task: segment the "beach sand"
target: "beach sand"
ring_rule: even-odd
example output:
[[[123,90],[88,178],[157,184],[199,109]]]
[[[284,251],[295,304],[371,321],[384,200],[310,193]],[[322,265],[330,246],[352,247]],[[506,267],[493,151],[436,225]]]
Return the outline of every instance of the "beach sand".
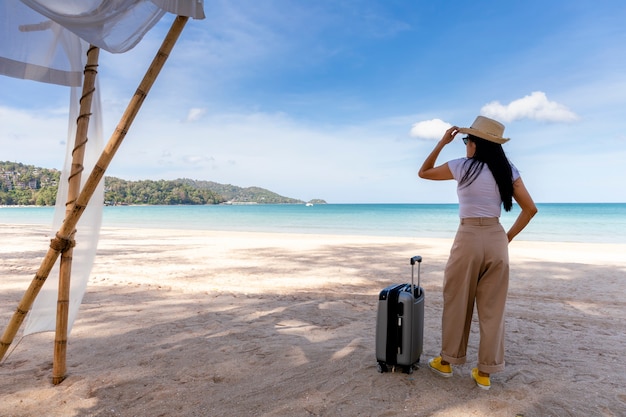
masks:
[[[582,244],[514,241],[510,246],[511,280],[507,311],[507,370],[493,375],[491,391],[478,390],[469,374],[475,363],[478,338],[477,321],[473,324],[466,365],[456,367],[454,377],[445,380],[427,369],[427,361],[439,353],[443,270],[452,240],[438,239],[211,232],[104,228],[88,288],[67,346],[68,379],[56,387],[51,382],[54,334],[48,333],[22,338],[0,368],[0,416],[526,416],[626,416],[626,376],[624,360],[626,341],[626,245]],[[378,373],[375,355],[375,327],[378,292],[385,286],[410,280],[410,256],[422,255],[422,285],[426,291],[424,348],[419,369],[412,373]],[[30,226],[0,225],[0,326],[4,329],[40,264],[49,243],[46,230]]]

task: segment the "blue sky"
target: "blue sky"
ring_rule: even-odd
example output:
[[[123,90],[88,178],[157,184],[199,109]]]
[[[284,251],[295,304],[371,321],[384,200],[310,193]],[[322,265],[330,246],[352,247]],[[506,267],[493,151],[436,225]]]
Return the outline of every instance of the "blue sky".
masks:
[[[209,1],[205,1],[206,20],[190,20],[107,173],[125,179],[162,179],[189,178],[245,186],[260,186],[286,196],[307,200],[320,197],[331,203],[410,203],[457,202],[454,182],[431,182],[417,178],[417,170],[447,125],[469,126],[478,114],[494,117],[506,125],[505,135],[512,139],[504,147],[537,202],[626,202],[626,4],[622,1],[514,2],[492,1],[275,1]],[[61,169],[65,152],[69,92],[66,88],[0,76],[0,159]],[[103,100],[105,140],[109,138],[173,19],[167,15],[134,50],[118,55],[101,52],[98,76]],[[444,149],[439,162],[465,155],[460,138]]]

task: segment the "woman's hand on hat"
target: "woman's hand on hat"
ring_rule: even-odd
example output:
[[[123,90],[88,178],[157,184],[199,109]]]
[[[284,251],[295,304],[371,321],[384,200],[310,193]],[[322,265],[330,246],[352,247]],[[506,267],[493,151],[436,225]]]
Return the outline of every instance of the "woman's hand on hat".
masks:
[[[459,134],[459,129],[457,126],[453,126],[446,130],[446,131],[441,140],[442,144],[448,144],[453,141],[453,140],[458,132]]]

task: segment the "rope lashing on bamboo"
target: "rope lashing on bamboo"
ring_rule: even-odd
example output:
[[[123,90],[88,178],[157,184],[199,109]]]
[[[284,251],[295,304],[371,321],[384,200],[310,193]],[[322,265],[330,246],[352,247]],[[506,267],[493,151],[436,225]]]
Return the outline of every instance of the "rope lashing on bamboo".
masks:
[[[68,178],[68,181],[71,181],[73,177],[76,177],[77,175],[81,175],[84,170],[84,166],[81,164],[72,164],[72,167],[71,172]],[[86,137],[84,141],[83,141],[77,146],[73,149],[72,154],[79,148],[86,145],[87,141],[88,141]],[[76,200],[76,198],[71,198],[73,199],[68,199],[65,204],[66,207],[70,206],[74,204]]]
[[[80,148],[85,146],[89,139],[85,136],[83,140],[76,144],[71,153],[73,155]],[[79,115],[76,122],[78,125],[82,119],[87,119],[87,123],[92,114],[91,112],[87,112]],[[84,95],[80,98],[80,103],[89,95],[93,94],[95,91],[95,89],[91,89],[88,93]],[[79,165],[81,171],[77,172],[73,172],[68,179],[68,181],[74,176],[83,171],[84,169],[82,165]]]
[[[71,181],[73,177],[81,175],[84,170],[84,166],[81,164],[72,164],[71,172],[68,178],[68,181]],[[68,198],[65,204],[66,208],[75,204],[76,198]],[[73,149],[72,154],[81,147],[85,146],[88,140],[86,137],[80,144]]]
[[[84,170],[84,166],[82,164],[82,157],[80,157],[81,163],[76,163],[72,164],[71,172],[68,178],[68,182],[72,183],[72,181],[76,176],[80,176]],[[82,140],[77,135],[76,139],[81,141],[76,143],[71,153],[73,157],[77,151],[85,152],[83,150],[89,140],[85,131]],[[97,75],[98,62],[96,58],[95,64],[88,62],[85,67],[83,72],[86,78],[89,72],[93,78]],[[79,102],[81,106],[83,110],[83,101],[89,98],[89,109],[91,106],[91,99],[96,89],[94,87],[84,90]],[[77,126],[81,126],[81,121],[87,125],[92,114],[91,112],[85,112],[78,115],[76,122]],[[75,196],[74,198],[69,198],[66,202],[66,207],[72,205],[76,200]],[[88,55],[98,48],[92,45],[91,44],[86,54]]]
[[[99,65],[97,63],[93,64],[87,63],[84,68],[83,74],[86,76],[88,72],[92,72],[94,77],[98,73],[97,69]],[[87,96],[93,95],[96,89],[92,87],[82,95],[79,101],[79,104],[82,104],[83,100],[87,98]],[[86,113],[78,116],[77,121],[77,125],[81,118],[90,117],[93,113]],[[88,55],[98,47],[92,46],[91,44],[86,54]]]
[[[62,253],[74,247],[76,243],[74,239],[70,238],[65,238],[61,236],[57,233],[54,239],[51,239],[50,247],[57,252]]]

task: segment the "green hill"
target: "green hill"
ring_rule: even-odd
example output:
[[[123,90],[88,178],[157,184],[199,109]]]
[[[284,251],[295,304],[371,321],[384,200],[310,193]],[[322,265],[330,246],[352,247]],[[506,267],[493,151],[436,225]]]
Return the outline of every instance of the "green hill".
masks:
[[[108,205],[134,205],[138,204],[155,205],[174,205],[187,204],[192,205],[215,204],[304,204],[304,201],[283,196],[259,187],[239,187],[234,185],[188,179],[164,180],[148,180],[130,181],[113,177],[105,177],[105,200]],[[12,162],[0,162],[0,205],[54,205],[61,171]],[[316,204],[324,203],[324,200],[315,199]]]
[[[0,205],[39,205],[43,206],[55,204],[56,196],[61,172],[55,169],[46,169],[14,162],[0,162]]]
[[[209,190],[223,197],[227,202],[234,203],[280,204],[303,204],[304,201],[283,196],[259,187],[247,187],[243,188],[229,184],[222,184],[210,181],[201,181],[186,179],[181,180],[196,188]]]

